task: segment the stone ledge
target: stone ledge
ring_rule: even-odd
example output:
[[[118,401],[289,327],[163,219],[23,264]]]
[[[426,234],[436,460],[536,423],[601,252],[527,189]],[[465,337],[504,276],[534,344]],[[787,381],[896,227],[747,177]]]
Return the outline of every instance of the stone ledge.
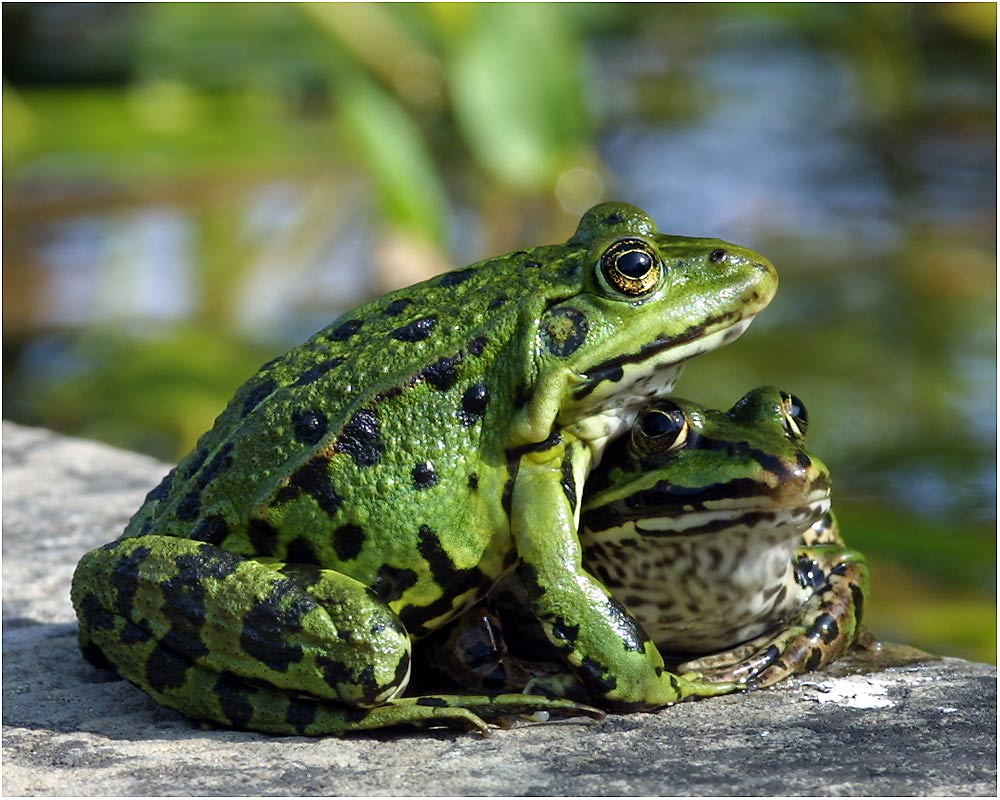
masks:
[[[293,794],[298,795],[996,795],[996,669],[988,665],[932,656],[894,646],[875,661],[859,654],[824,672],[794,679],[774,689],[677,705],[658,713],[611,716],[600,722],[525,723],[486,738],[443,731],[318,740],[202,730],[172,712],[159,708],[140,691],[86,664],[77,654],[68,586],[75,563],[84,551],[114,538],[168,466],[142,456],[40,430],[3,423],[3,724],[4,790],[7,795]]]

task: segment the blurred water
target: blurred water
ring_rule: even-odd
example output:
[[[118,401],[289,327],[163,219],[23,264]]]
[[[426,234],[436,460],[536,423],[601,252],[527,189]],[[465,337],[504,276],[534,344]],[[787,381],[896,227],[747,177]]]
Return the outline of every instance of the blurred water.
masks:
[[[732,39],[724,38],[693,66],[696,92],[713,99],[702,114],[686,123],[632,125],[631,120],[611,130],[601,150],[620,187],[671,231],[749,241],[785,233],[835,250],[834,258],[873,257],[898,243],[899,234],[891,191],[879,161],[856,134],[861,120],[858,93],[844,66],[825,53],[806,48],[801,41],[785,41],[764,31],[749,37],[740,29]]]

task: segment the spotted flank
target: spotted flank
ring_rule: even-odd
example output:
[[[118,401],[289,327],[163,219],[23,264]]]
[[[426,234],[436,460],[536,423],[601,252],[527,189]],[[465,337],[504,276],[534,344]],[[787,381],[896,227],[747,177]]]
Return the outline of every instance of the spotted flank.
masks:
[[[585,481],[610,441],[628,428],[644,403],[670,390],[684,361],[736,338],[775,294],[777,274],[766,258],[736,244],[660,233],[645,212],[620,202],[589,210],[570,241],[491,258],[380,297],[348,312],[296,348],[264,364],[236,393],[192,452],[146,498],[118,541],[83,556],[73,579],[83,652],[95,663],[109,665],[160,703],[195,718],[237,728],[276,732],[333,733],[398,725],[455,725],[476,728],[518,713],[596,713],[560,697],[411,696],[408,682],[414,647],[482,600],[503,577],[517,570],[533,580],[525,611],[559,650],[565,672],[589,687],[596,705],[626,709],[658,707],[692,694],[716,694],[729,688],[686,681],[664,672],[662,659],[628,609],[580,566],[578,528]]]

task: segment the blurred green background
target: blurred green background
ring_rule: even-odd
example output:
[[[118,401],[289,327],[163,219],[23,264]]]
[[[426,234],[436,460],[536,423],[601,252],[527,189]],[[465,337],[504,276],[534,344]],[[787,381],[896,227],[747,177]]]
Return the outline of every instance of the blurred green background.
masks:
[[[602,199],[622,199],[646,208],[668,232],[726,238],[764,251],[779,267],[782,283],[777,298],[742,340],[689,366],[678,393],[722,408],[764,382],[796,392],[810,408],[810,446],[834,471],[836,503],[847,540],[872,558],[874,594],[867,620],[878,635],[938,652],[996,661],[996,4],[892,5],[30,4],[3,4],[3,410],[6,417],[178,460],[260,363],[372,296],[492,254],[567,239],[584,209]]]

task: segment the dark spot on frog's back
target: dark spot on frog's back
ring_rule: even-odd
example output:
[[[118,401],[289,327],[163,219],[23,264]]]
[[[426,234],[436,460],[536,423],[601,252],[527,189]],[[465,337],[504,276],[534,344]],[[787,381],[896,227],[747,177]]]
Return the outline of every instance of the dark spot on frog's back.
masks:
[[[409,306],[413,301],[408,298],[398,298],[387,305],[384,312],[387,316],[397,316]]]
[[[300,409],[292,413],[292,424],[294,435],[299,442],[309,445],[315,445],[323,438],[327,431],[328,424],[326,416],[321,411],[314,409]]]
[[[470,341],[468,346],[468,350],[471,355],[477,357],[482,355],[488,344],[488,340],[483,336],[479,336]]]
[[[200,447],[194,451],[186,465],[184,474],[185,478],[189,479],[195,475],[201,468],[204,464],[210,451],[208,448]]]
[[[345,341],[351,338],[360,330],[363,325],[363,320],[356,319],[347,321],[343,323],[329,333],[328,338],[334,341]]]
[[[390,331],[389,336],[397,340],[407,342],[414,342],[424,340],[430,336],[437,322],[437,318],[433,316],[430,316],[421,318],[410,323]]]
[[[463,396],[461,406],[458,415],[461,423],[467,427],[471,426],[484,416],[489,402],[489,388],[484,384],[476,384],[468,388]]]
[[[315,382],[332,370],[344,363],[344,359],[339,357],[334,357],[316,364],[304,371],[293,385],[296,386],[303,386],[311,384]]]
[[[146,503],[163,499],[169,494],[172,486],[174,476],[176,472],[176,468],[170,470],[167,474],[155,488],[148,493],[144,501]]]
[[[335,552],[341,561],[347,561],[355,559],[360,555],[365,539],[364,529],[355,524],[346,524],[337,528],[332,535],[332,541]]]
[[[277,387],[277,382],[272,378],[268,378],[250,389],[244,401],[241,413],[242,416],[246,416],[267,397],[274,392]]]
[[[348,454],[358,467],[370,467],[379,463],[386,447],[381,438],[379,418],[375,412],[369,409],[360,409],[352,417],[348,424],[344,427],[336,441],[336,451]]]
[[[339,510],[342,504],[342,499],[332,487],[329,471],[329,459],[324,456],[316,456],[302,466],[290,476],[287,485],[278,490],[273,501],[279,504],[297,499],[303,492],[312,497],[323,511],[332,516]]]
[[[453,357],[444,357],[422,370],[421,375],[431,386],[440,391],[446,391],[455,385],[459,378],[457,366],[461,361],[461,355]]]
[[[439,285],[446,287],[456,286],[471,278],[476,272],[476,268],[467,268],[447,273],[441,277]]]
[[[418,490],[425,490],[430,488],[437,484],[439,479],[433,464],[429,460],[415,465],[412,471],[413,487]]]
[[[613,226],[622,224],[625,220],[623,215],[617,211],[606,216],[603,221],[606,225]]]
[[[232,465],[233,461],[232,451],[233,447],[231,442],[222,446],[207,464],[202,467],[209,450],[200,451],[188,468],[188,478],[194,477],[194,486],[184,496],[178,505],[175,514],[180,521],[191,522],[196,520],[201,511],[201,495],[207,486]]]
[[[200,493],[196,490],[192,490],[186,494],[178,505],[175,513],[178,519],[185,522],[191,522],[196,520],[201,510],[201,504]]]

